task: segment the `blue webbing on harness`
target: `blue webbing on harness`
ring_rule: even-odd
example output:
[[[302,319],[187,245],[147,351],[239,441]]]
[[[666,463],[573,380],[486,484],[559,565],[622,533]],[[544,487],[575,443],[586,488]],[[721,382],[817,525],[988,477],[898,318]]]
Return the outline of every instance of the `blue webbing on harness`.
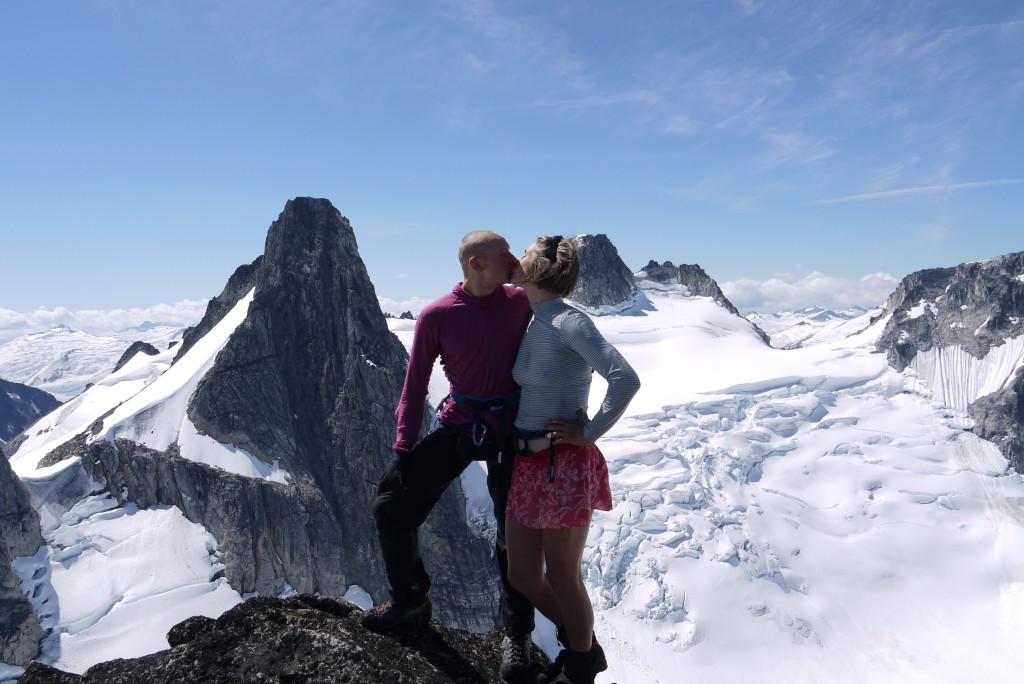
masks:
[[[463,394],[451,394],[447,397],[458,403],[465,404],[474,408],[474,419],[471,425],[470,437],[475,446],[480,446],[484,443],[488,430],[486,425],[483,421],[483,410],[495,411],[502,410],[508,407],[518,407],[521,390],[517,390],[506,395],[482,397]],[[440,404],[444,404],[444,399]]]

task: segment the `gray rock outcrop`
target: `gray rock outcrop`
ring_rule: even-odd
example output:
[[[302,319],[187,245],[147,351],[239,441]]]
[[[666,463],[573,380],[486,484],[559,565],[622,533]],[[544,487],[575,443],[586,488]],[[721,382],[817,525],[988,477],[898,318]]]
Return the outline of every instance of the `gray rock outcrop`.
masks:
[[[972,431],[979,436],[996,444],[1018,472],[1024,472],[1024,367],[1016,373],[1012,382],[1000,391],[981,397],[968,407],[969,414],[975,422]]]
[[[52,395],[40,389],[22,384],[0,379],[0,440],[8,442],[41,417],[62,404]]]
[[[121,369],[125,364],[137,354],[142,353],[151,356],[159,355],[159,350],[151,344],[143,341],[136,341],[129,346],[119,359],[115,365],[114,372]]]
[[[353,604],[321,596],[299,595],[287,599],[259,598],[244,602],[215,619],[196,616],[173,627],[166,637],[173,648],[137,659],[116,660],[95,665],[79,677],[35,662],[26,669],[20,684],[87,684],[91,682],[110,684],[184,684],[212,682],[246,684],[257,681],[326,683],[341,682],[405,682],[421,684],[501,684],[500,667],[502,634],[497,629],[485,634],[470,634],[433,622],[425,627],[408,626],[384,637],[363,629],[356,621],[360,612]],[[549,663],[545,655],[533,647],[534,675]]]
[[[586,308],[593,314],[600,314],[602,307],[618,307],[633,304],[640,295],[632,272],[619,257],[618,251],[606,235],[602,234],[594,235],[584,234],[573,238],[578,251],[580,266],[580,275],[578,284],[568,298]]]
[[[882,315],[889,317],[877,343],[878,350],[885,353],[890,364],[898,370],[907,369],[923,351],[955,349],[961,350],[975,359],[984,359],[992,349],[1024,334],[1024,251],[984,261],[965,263],[955,267],[926,269],[907,276],[888,299]],[[1024,469],[1024,412],[1022,394],[1024,390],[1024,376],[1018,371],[1015,377],[1007,377],[1001,389],[994,393],[976,399],[966,407],[975,424],[974,430],[978,435],[999,445],[1003,453],[1018,470]],[[946,376],[945,381],[969,386],[967,379]]]
[[[21,592],[19,579],[12,569],[11,562],[15,557],[34,555],[43,543],[38,515],[31,505],[28,494],[11,468],[6,456],[0,450],[0,662],[22,667],[28,664],[38,653],[42,630],[37,616],[31,603]]]

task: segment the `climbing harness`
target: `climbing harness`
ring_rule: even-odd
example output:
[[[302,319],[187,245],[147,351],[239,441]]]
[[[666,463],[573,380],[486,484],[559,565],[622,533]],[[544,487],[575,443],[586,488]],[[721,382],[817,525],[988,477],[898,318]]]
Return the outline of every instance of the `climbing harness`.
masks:
[[[555,479],[555,468],[556,446],[551,432],[544,430],[522,430],[516,427],[515,432],[515,446],[517,455],[522,456],[532,456],[538,453],[531,450],[529,444],[531,440],[543,438],[548,440],[549,444],[549,477],[548,482],[553,483]]]
[[[437,411],[438,416],[449,399],[455,402],[471,406],[474,411],[473,422],[455,427],[468,427],[470,440],[474,446],[479,447],[483,446],[487,440],[489,430],[484,420],[485,411],[495,412],[500,411],[504,412],[502,417],[507,424],[514,418],[515,412],[505,412],[509,408],[514,409],[518,407],[520,395],[519,389],[506,395],[481,397],[464,394],[449,394],[438,404]],[[501,462],[502,452],[498,451],[498,462]]]

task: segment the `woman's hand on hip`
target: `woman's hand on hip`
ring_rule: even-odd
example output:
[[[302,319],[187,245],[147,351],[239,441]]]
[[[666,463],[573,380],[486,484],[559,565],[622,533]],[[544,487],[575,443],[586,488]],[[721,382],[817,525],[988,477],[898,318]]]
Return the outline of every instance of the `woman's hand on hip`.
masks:
[[[595,443],[584,437],[585,415],[584,411],[581,407],[577,412],[577,419],[574,421],[562,419],[550,419],[543,429],[551,433],[551,438],[555,444],[568,444],[578,446],[585,446]]]

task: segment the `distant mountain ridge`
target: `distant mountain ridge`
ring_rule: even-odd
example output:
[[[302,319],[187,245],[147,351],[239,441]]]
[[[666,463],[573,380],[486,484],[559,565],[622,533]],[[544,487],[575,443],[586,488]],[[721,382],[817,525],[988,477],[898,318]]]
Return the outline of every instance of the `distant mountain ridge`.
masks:
[[[46,391],[64,402],[80,394],[86,387],[110,374],[119,358],[130,345],[137,341],[147,342],[159,349],[167,349],[169,345],[180,340],[183,330],[179,327],[154,325],[144,328],[132,328],[99,335],[94,335],[61,325],[44,332],[22,336],[0,345],[0,377]]]
[[[781,349],[790,349],[839,340],[862,331],[870,325],[873,317],[878,315],[882,309],[868,309],[860,306],[838,311],[818,306],[812,306],[799,311],[786,311],[774,313],[764,313],[758,312],[747,314],[746,318],[766,332],[770,337],[772,346]]]

